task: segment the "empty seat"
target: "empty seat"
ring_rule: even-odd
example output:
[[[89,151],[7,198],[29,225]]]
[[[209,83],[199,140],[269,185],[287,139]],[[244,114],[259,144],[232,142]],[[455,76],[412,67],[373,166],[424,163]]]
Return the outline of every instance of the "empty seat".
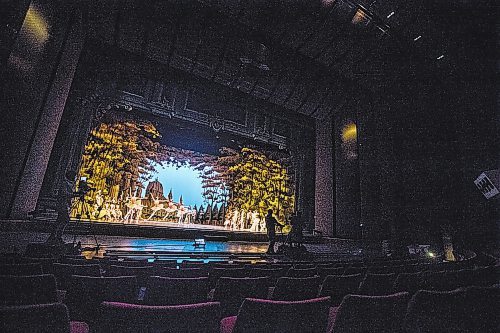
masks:
[[[216,302],[211,302],[187,305],[167,306],[152,306],[110,302],[103,302],[101,309],[102,320],[99,326],[100,332],[119,332],[123,333],[130,332],[183,332],[218,333],[220,321],[220,305]]]
[[[162,267],[177,268],[178,266],[177,260],[164,260],[158,259],[153,262],[154,266],[158,267]]]
[[[500,276],[500,272],[499,266],[487,266],[483,267],[479,267],[475,268],[472,272],[472,278],[474,285],[481,286],[491,286],[499,283]]]
[[[291,267],[287,272],[286,276],[289,277],[301,278],[310,277],[317,275],[317,271],[315,267],[311,268],[305,268],[303,269],[299,268],[295,268]]]
[[[145,303],[151,305],[170,305],[189,304],[206,302],[209,291],[209,281],[207,277],[195,278],[178,278],[156,277],[149,277],[147,284],[147,288],[144,300]]]
[[[208,274],[206,270],[197,268],[179,268],[181,269],[169,268],[167,267],[160,270],[156,268],[156,275],[163,276],[163,277],[180,278],[189,278],[204,277],[208,277]]]
[[[314,332],[325,332],[328,324],[329,308],[330,301],[328,297],[299,301],[279,301],[256,299],[249,298],[245,299],[239,311],[237,316],[227,317],[221,321],[221,333],[256,332],[260,333],[275,332],[299,333]]]
[[[106,272],[106,276],[112,277],[123,276],[137,276],[138,281],[141,285],[145,285],[146,282],[149,276],[153,276],[155,272],[155,267],[151,266],[136,267],[132,266],[121,266],[111,265]]]
[[[421,275],[421,273],[400,273],[395,280],[393,287],[393,292],[401,292],[405,291],[413,294],[419,290]]]
[[[363,280],[359,286],[358,293],[362,295],[370,295],[374,296],[381,295],[387,295],[392,293],[393,287],[394,282],[396,278],[396,274],[372,274],[368,273]]]
[[[248,276],[251,277],[269,277],[268,283],[269,281],[270,286],[274,286],[278,278],[282,277],[286,274],[287,270],[283,268],[252,268],[248,270]]]
[[[155,264],[146,260],[111,260],[107,263],[109,263],[109,265],[119,266],[126,267],[145,267],[152,266]]]
[[[39,263],[26,263],[24,264],[11,264],[1,265],[0,268],[0,274],[5,275],[38,275],[42,275],[43,273],[42,265]]]
[[[362,280],[362,274],[353,274],[355,275],[331,276],[327,276],[323,281],[319,295],[322,297],[330,296],[331,298],[332,306],[336,306],[340,304],[344,296],[348,294],[356,294],[358,290],[360,284]]]
[[[312,263],[295,263],[293,266],[294,269],[307,269],[316,268],[316,264]]]
[[[352,267],[347,267],[344,272],[345,275],[349,275],[360,274],[364,276],[368,268],[363,266],[350,266]]]
[[[137,278],[135,276],[123,277],[98,277],[80,276],[76,275],[71,277],[71,281],[68,287],[65,303],[68,305],[71,318],[75,320],[82,320],[93,326],[98,315],[99,305],[104,301],[131,302],[137,302],[138,288]]]
[[[56,278],[58,285],[58,289],[66,290],[71,280],[71,275],[92,276],[97,277],[101,276],[100,265],[72,265],[68,264],[54,263],[53,266],[53,272]]]
[[[54,275],[33,275],[31,276],[0,276],[0,290],[1,300],[0,304],[3,306],[22,305],[36,304],[49,303],[53,303],[57,302],[56,281]]]
[[[314,277],[301,278],[297,278],[285,277],[279,278],[274,288],[272,295],[272,299],[275,300],[292,301],[309,299],[316,298],[318,294],[320,282],[320,276],[316,276]]]
[[[36,332],[73,333],[85,333],[89,331],[89,327],[84,323],[70,323],[67,308],[63,303],[49,303],[47,304],[30,305],[6,307],[0,307],[0,331],[12,333]]]
[[[212,269],[209,274],[210,284],[212,288],[216,286],[217,280],[221,277],[246,277],[247,273],[247,271],[245,268],[241,268],[237,267],[239,268],[212,268]]]
[[[409,304],[404,326],[407,332],[497,332],[499,323],[498,321],[499,289],[494,287],[472,287],[468,288],[463,288],[451,291],[432,291],[420,290],[414,295]]]
[[[341,275],[344,273],[345,269],[344,267],[319,267],[317,268],[318,274],[323,281],[325,277],[329,275]]]
[[[333,325],[333,333],[354,332],[400,332],[406,311],[407,306],[410,296],[407,292],[383,296],[348,295],[344,297],[336,313]]]
[[[268,277],[248,278],[235,278],[221,277],[218,281],[213,294],[213,300],[221,303],[222,314],[224,317],[234,315],[236,315],[241,304],[245,298],[256,298],[263,299],[267,298],[268,290]]]

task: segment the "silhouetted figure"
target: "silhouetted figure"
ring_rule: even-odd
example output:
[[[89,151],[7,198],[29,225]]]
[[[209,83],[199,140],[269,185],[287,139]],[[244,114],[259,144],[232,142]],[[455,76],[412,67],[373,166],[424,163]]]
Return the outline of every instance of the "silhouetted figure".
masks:
[[[63,244],[62,235],[65,228],[70,218],[70,214],[73,195],[73,191],[75,184],[75,180],[76,174],[72,169],[66,172],[64,181],[62,182],[58,192],[57,201],[57,208],[58,216],[53,230],[46,243],[57,244]]]
[[[267,233],[269,241],[269,246],[267,252],[269,254],[273,254],[275,253],[274,248],[274,246],[276,242],[276,226],[283,227],[283,225],[279,223],[273,215],[273,210],[269,209],[267,214],[265,218]]]

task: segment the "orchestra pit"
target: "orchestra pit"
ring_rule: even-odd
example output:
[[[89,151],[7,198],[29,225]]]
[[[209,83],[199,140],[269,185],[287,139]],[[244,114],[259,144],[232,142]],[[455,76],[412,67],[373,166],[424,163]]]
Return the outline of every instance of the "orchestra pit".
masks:
[[[235,332],[386,332],[403,333],[426,332],[499,332],[499,213],[500,194],[498,108],[498,3],[491,0],[396,1],[392,0],[106,0],[96,1],[8,0],[0,2],[0,107],[0,332]]]

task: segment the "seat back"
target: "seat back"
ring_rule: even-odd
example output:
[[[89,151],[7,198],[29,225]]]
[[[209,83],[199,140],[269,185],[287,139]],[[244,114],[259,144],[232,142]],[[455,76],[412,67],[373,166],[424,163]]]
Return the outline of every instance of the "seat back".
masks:
[[[396,273],[386,274],[375,274],[367,273],[360,285],[358,291],[359,294],[364,295],[378,296],[391,294],[393,289],[393,285],[396,278]]]
[[[179,268],[181,269],[170,268],[166,267],[161,270],[156,270],[157,275],[164,277],[177,278],[191,278],[204,277],[208,277],[208,274],[206,270],[198,268]]]
[[[413,294],[419,290],[421,273],[400,273],[395,280],[393,286],[393,292],[403,292],[405,291]]]
[[[57,302],[56,281],[54,275],[33,275],[29,276],[0,276],[0,293],[2,301],[0,303],[2,306],[25,305],[34,304],[53,303]]]
[[[110,277],[98,277],[80,276],[76,275],[71,277],[71,281],[68,288],[65,302],[68,306],[72,320],[82,320],[93,326],[98,316],[99,306],[104,301],[131,302],[137,302],[138,288],[137,278],[134,276]]]
[[[232,315],[236,315],[242,303],[245,298],[254,298],[263,299],[267,298],[268,290],[268,277],[248,278],[237,278],[221,277],[218,281],[214,291],[213,300],[221,303],[222,314],[224,318]]]
[[[61,303],[50,303],[46,304],[29,305],[5,307],[0,307],[0,331],[3,332],[15,333],[34,332],[45,332],[66,333],[70,333],[70,324],[67,307]]]
[[[351,265],[351,266],[346,268],[344,272],[344,275],[349,275],[360,274],[364,276],[367,271],[368,268],[364,266],[357,266]]]
[[[236,268],[212,268],[209,274],[210,285],[212,288],[216,286],[217,280],[221,277],[230,277],[239,278],[246,277],[247,273],[247,269],[240,267]]]
[[[147,288],[144,302],[149,305],[171,305],[190,304],[206,302],[207,300],[209,289],[210,291],[208,277],[192,278],[177,278],[159,277],[155,276],[153,277],[149,277],[147,284]]]
[[[245,299],[238,313],[233,331],[233,333],[246,332],[287,332],[291,333],[318,332],[325,332],[327,327],[330,301],[328,297],[297,301],[278,301],[249,298]]]
[[[390,295],[380,296],[348,295],[344,297],[338,309],[333,326],[335,333],[350,332],[400,332],[410,295],[409,293],[404,292]]]
[[[470,320],[470,314],[463,316],[466,306],[465,289],[458,289],[453,291],[435,291],[419,290],[412,298],[409,304],[404,324],[405,329],[407,333],[416,332],[469,332],[466,321]]]
[[[121,266],[111,265],[106,272],[106,276],[112,277],[127,276],[136,276],[139,283],[143,286],[145,285],[149,276],[153,276],[155,272],[155,267],[151,266],[144,266],[140,267],[138,266]]]
[[[26,263],[24,264],[10,264],[0,265],[0,274],[5,275],[23,276],[32,275],[42,275],[43,273],[42,265],[39,263]]]
[[[272,297],[273,300],[290,301],[304,300],[309,299],[316,298],[318,295],[320,280],[320,276],[313,276],[315,277],[299,278],[283,277],[278,279],[273,292]]]
[[[287,272],[286,276],[289,277],[299,278],[312,277],[316,275],[317,275],[317,270],[315,267],[309,268],[297,268],[291,267]]]
[[[56,278],[58,285],[58,289],[66,290],[71,282],[71,276],[74,275],[101,277],[100,266],[95,264],[91,265],[86,264],[82,265],[73,265],[69,264],[55,263],[53,266],[53,272]]]
[[[360,284],[362,280],[362,274],[354,274],[352,275],[342,275],[344,276],[331,275],[327,276],[323,281],[319,295],[322,297],[330,296],[331,298],[332,306],[338,306],[344,297],[348,294],[356,294]]]
[[[344,273],[345,269],[344,267],[318,267],[318,275],[322,278],[320,279],[324,280],[326,276],[331,275],[341,275]]]
[[[285,275],[287,271],[283,268],[278,268],[256,267],[254,268],[248,269],[248,276],[251,277],[269,277],[274,286],[274,284],[278,278],[285,276]]]
[[[211,302],[187,305],[167,306],[154,306],[109,302],[103,302],[101,309],[102,313],[100,326],[101,332],[121,332],[125,333],[130,332],[183,332],[218,333],[220,320],[220,305],[216,302]]]

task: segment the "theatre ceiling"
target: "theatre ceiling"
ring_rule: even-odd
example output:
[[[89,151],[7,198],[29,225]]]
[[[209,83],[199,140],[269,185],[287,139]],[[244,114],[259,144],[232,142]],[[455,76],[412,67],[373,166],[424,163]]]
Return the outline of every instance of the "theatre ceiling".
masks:
[[[98,42],[114,46],[220,85],[227,86],[298,113],[320,118],[337,110],[352,96],[384,92],[391,86],[409,78],[444,73],[448,76],[472,69],[462,66],[464,51],[463,38],[478,21],[475,15],[486,10],[494,11],[493,2],[451,1],[391,1],[314,0],[308,1],[245,1],[231,0],[169,1],[128,1],[92,2],[89,23],[91,37]],[[481,48],[480,42],[470,46],[472,54]]]

